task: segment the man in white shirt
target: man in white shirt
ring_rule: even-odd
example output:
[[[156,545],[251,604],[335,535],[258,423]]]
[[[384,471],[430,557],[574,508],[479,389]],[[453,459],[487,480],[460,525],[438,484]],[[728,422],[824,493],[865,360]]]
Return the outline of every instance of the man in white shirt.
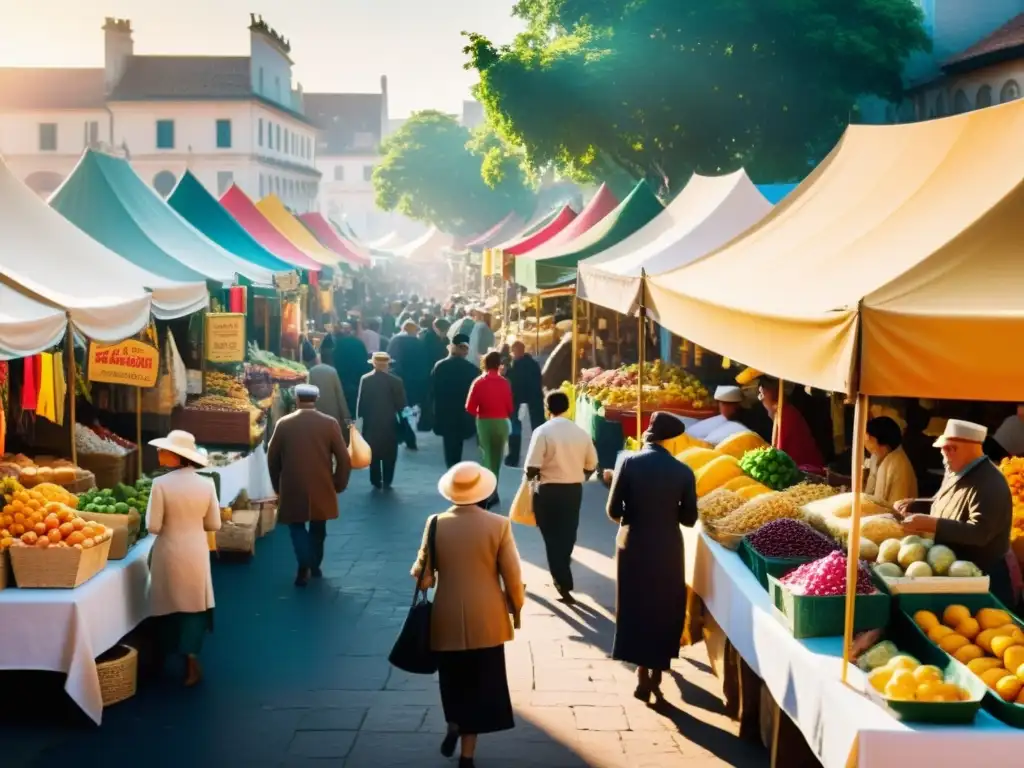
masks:
[[[545,405],[551,418],[533,432],[525,462],[527,478],[538,483],[533,498],[534,513],[545,544],[549,570],[562,600],[568,604],[576,603],[571,593],[574,585],[571,567],[571,560],[577,537],[584,481],[597,469],[597,454],[592,440],[588,433],[564,416],[569,411],[569,399],[564,392],[558,390],[547,393]]]

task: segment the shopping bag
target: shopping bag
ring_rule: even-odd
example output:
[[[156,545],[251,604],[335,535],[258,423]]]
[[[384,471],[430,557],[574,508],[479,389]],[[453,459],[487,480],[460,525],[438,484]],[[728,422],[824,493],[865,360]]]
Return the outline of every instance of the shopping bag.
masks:
[[[532,485],[528,479],[524,476],[521,484],[512,502],[509,515],[511,521],[522,525],[531,526],[537,525],[533,509],[533,500]]]
[[[437,659],[431,647],[431,632],[432,604],[428,598],[427,591],[421,587],[421,581],[417,580],[414,590],[412,605],[388,658],[389,662],[397,668],[412,674],[434,674],[437,670]],[[428,537],[429,561],[426,565],[436,570],[436,548],[435,544],[437,520],[436,516],[431,519]]]
[[[364,469],[370,466],[372,459],[372,452],[371,448],[367,442],[362,436],[353,423],[350,427],[349,445],[348,449],[350,460],[351,468],[355,470]]]

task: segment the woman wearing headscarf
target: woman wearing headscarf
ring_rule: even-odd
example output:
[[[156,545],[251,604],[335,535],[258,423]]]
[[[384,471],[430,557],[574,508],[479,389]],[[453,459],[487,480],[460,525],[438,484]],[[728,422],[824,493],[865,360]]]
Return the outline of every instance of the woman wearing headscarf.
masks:
[[[512,640],[525,597],[520,560],[508,518],[485,511],[481,505],[495,493],[497,477],[487,469],[472,461],[455,464],[438,482],[438,492],[454,506],[427,521],[418,556],[411,573],[423,590],[437,584],[430,622],[431,647],[437,658],[441,701],[448,728],[440,752],[447,757],[453,756],[457,742],[461,740],[460,768],[473,768],[477,735],[513,729],[514,721],[505,663],[504,644]]]
[[[209,464],[206,455],[197,449],[194,435],[175,429],[166,436],[149,442],[157,449],[159,465],[169,471],[153,481],[147,514],[147,529],[157,537],[151,556],[150,606],[158,626],[159,645],[163,656],[181,654],[186,658],[185,686],[193,686],[201,680],[202,672],[198,659],[206,632],[212,631],[214,599],[207,532],[218,531],[221,525],[220,508],[213,480],[195,471]]]
[[[634,695],[644,702],[662,698],[660,687],[663,672],[678,655],[685,617],[686,594],[683,540],[679,525],[693,526],[697,519],[697,500],[694,473],[685,464],[675,459],[675,444],[685,431],[684,422],[669,413],[655,412],[643,437],[643,448],[639,452],[621,454],[613,476],[607,506],[608,517],[621,524],[616,541],[617,554],[616,629],[612,655],[614,659],[637,665],[638,682]]]

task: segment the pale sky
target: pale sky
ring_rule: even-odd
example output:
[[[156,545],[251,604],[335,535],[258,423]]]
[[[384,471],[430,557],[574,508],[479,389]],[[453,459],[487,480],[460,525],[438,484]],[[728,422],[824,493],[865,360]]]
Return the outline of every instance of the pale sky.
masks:
[[[473,74],[463,70],[461,30],[485,33],[496,43],[509,42],[522,25],[510,16],[514,0],[0,0],[0,66],[103,66],[103,19],[108,15],[132,20],[136,54],[247,55],[249,12],[261,14],[268,23],[291,41],[295,76],[307,92],[378,92],[380,75],[388,75],[390,117],[402,117],[417,109],[434,108],[457,113],[474,80]]]

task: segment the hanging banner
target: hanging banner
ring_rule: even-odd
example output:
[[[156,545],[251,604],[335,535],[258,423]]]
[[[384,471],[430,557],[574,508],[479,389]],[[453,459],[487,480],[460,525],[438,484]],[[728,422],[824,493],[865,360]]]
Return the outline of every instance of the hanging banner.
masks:
[[[208,313],[206,317],[206,326],[204,350],[205,358],[208,362],[219,363],[237,363],[244,362],[246,355],[246,334],[245,315],[241,313]]]
[[[148,388],[156,385],[159,375],[159,351],[157,347],[140,341],[131,339],[115,344],[100,344],[90,341],[87,371],[88,381]]]
[[[293,271],[284,273],[275,273],[274,278],[275,287],[282,292],[296,291],[299,284],[299,279],[297,273]]]

